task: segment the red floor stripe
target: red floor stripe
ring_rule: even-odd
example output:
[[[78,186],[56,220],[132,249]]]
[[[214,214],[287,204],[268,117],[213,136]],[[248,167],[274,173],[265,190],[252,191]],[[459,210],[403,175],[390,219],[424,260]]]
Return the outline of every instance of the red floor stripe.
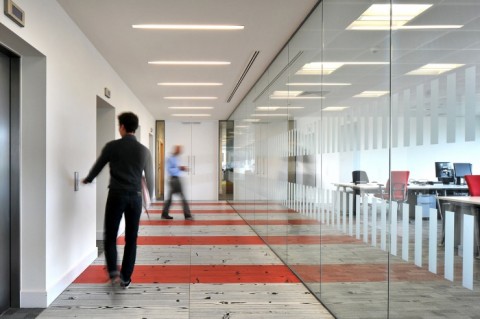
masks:
[[[203,206],[201,205],[216,206],[223,206],[230,207],[230,205],[226,202],[189,202],[190,205],[198,205]],[[163,206],[163,202],[154,202],[150,204],[152,205],[155,206]],[[172,206],[180,206],[183,205],[179,202],[173,202],[172,200]]]
[[[278,225],[319,225],[318,221],[312,220],[257,220],[248,220],[246,222],[243,220],[195,220],[191,221],[174,219],[175,220],[141,220],[139,225],[150,226],[180,226],[184,225],[195,226],[217,226],[240,225],[247,225],[247,222],[250,224],[255,225]]]
[[[286,266],[280,265],[177,265],[136,265],[132,279],[132,283],[299,283],[298,279]],[[105,266],[97,265],[91,265],[75,280],[75,283],[103,283],[107,282]]]
[[[309,236],[307,235],[305,236],[266,236],[265,239],[268,244],[277,245],[282,245],[289,244],[287,245],[304,244],[347,244],[351,244],[362,243],[351,236],[323,236],[313,235]]]
[[[292,265],[292,269],[302,278],[307,282],[320,282],[324,283],[341,282],[387,282],[388,264],[328,264],[326,265]],[[426,269],[420,268],[412,264],[391,264],[390,280],[395,281],[424,281],[443,280],[442,276],[436,275],[430,272]]]
[[[216,210],[196,210],[195,209],[191,210],[192,215],[193,214],[237,214],[235,213],[237,212],[232,209]],[[178,214],[183,215],[183,210],[181,209],[171,209],[169,213],[174,215]],[[154,214],[161,214],[163,210],[159,209],[148,209],[149,213]]]
[[[175,236],[139,236],[137,240],[137,245],[265,245],[263,241],[257,236]],[[122,245],[125,243],[122,235],[118,240],[118,245]]]

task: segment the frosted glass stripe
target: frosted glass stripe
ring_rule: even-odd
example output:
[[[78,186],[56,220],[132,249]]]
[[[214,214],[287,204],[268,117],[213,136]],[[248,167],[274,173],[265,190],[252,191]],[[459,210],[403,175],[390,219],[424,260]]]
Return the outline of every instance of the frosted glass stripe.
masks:
[[[416,99],[416,145],[419,146],[423,145],[424,138],[423,133],[424,135],[424,120],[425,116],[424,93],[424,88],[423,84],[417,86]]]
[[[372,219],[371,226],[371,245],[374,247],[378,246],[377,245],[377,202],[374,198],[372,201],[372,216],[371,221]]]
[[[409,259],[409,210],[407,205],[407,209],[405,209],[405,205],[403,205],[402,214],[402,259],[406,261],[410,260]]]
[[[467,288],[473,290],[473,286],[474,260],[474,227],[475,223],[474,216],[465,214],[463,216],[463,276],[462,285]]]
[[[422,267],[422,252],[423,248],[422,233],[422,226],[423,222],[422,215],[423,214],[421,206],[416,206],[415,209],[415,246],[414,244],[415,250],[415,263],[418,267]]]
[[[466,69],[465,92],[465,142],[475,141],[476,121],[476,96],[475,92],[476,84],[476,66]]]
[[[445,214],[445,273],[445,278],[451,281],[455,280],[454,279],[454,223],[455,225],[454,218],[454,213],[450,211],[446,211]]]
[[[369,114],[372,114],[372,149],[378,149],[379,131],[378,127],[379,117],[378,115],[381,109],[381,103],[376,102],[376,104],[372,106],[372,112]]]
[[[393,94],[392,97],[391,126],[391,131],[392,147],[394,148],[398,147],[399,129],[400,114],[399,109],[399,98],[398,94]],[[388,135],[388,130],[384,133]]]
[[[439,81],[434,79],[431,83],[431,89],[430,118],[431,123],[430,124],[430,144],[438,144],[439,138]]]
[[[360,206],[361,201],[361,197],[360,195],[356,195],[356,239],[360,240],[361,236],[360,219],[361,221],[361,204]]]
[[[348,221],[349,225],[349,235],[352,236],[353,236],[353,197],[353,193],[351,193],[347,196],[349,196],[349,217]]]
[[[387,247],[386,242],[387,244],[387,219],[386,215],[387,207],[386,202],[385,200],[381,200],[381,249],[384,251],[386,251]]]
[[[404,122],[404,129],[403,133],[404,133],[403,145],[406,147],[410,146],[410,130],[411,132],[410,125],[410,112],[411,103],[410,98],[411,94],[410,90],[405,90],[403,96],[403,102],[404,108],[403,106]]]
[[[368,243],[368,229],[369,225],[368,202],[368,197],[366,196],[364,196],[362,201],[363,203],[363,241],[366,243]]]
[[[386,100],[383,105],[381,115],[382,113],[381,122],[381,126],[380,137],[382,141],[382,149],[386,149],[388,147],[389,143],[390,134],[389,129],[389,123],[390,125],[389,117],[390,109],[391,109],[388,104],[388,100]]]
[[[456,74],[452,73],[447,76],[447,106],[446,104],[447,112],[447,143],[455,143],[456,117],[456,110],[458,106],[456,99]]]
[[[437,239],[438,233],[437,229],[438,225],[437,216],[437,209],[431,207],[429,210],[429,267],[429,271],[433,273],[437,274],[437,246]]]
[[[347,211],[347,195],[346,191],[343,195],[343,212],[342,217],[343,215],[342,222],[342,227],[343,233],[346,233],[347,231],[347,225],[346,221]]]
[[[397,215],[398,203],[392,200],[391,205],[391,232],[390,230],[391,238],[391,254],[395,256],[397,256]]]

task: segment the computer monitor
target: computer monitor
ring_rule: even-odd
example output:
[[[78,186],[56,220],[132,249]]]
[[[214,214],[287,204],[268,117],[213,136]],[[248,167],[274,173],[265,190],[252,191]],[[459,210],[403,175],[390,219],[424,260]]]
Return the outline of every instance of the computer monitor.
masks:
[[[435,167],[436,177],[445,184],[447,184],[455,182],[455,177],[453,164],[450,162],[435,162]]]
[[[472,164],[470,163],[453,163],[455,174],[456,179],[456,183],[457,185],[461,185],[465,175],[472,175]]]

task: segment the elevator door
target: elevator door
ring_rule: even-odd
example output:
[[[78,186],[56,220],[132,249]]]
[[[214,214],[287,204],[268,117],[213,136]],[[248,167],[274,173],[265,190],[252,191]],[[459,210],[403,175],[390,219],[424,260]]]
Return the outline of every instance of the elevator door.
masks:
[[[0,52],[0,284],[0,314],[4,310],[10,307],[10,297],[11,293],[10,276],[11,249],[10,236],[11,229],[10,222],[10,58]]]

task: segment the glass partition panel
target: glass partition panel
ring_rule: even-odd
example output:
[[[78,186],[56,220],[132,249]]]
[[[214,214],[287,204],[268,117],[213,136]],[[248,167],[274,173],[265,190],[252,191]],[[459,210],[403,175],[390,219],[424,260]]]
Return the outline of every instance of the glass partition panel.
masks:
[[[451,318],[473,318],[478,316],[479,284],[478,276],[479,260],[473,257],[478,255],[478,234],[476,217],[478,206],[467,203],[460,205],[453,202],[451,196],[468,195],[468,187],[464,184],[464,173],[456,163],[471,163],[473,174],[480,174],[480,167],[477,160],[479,145],[478,125],[479,69],[480,56],[478,51],[479,45],[480,2],[456,0],[417,2],[407,5],[402,1],[392,1],[393,20],[402,12],[409,12],[408,19],[392,29],[392,149],[391,162],[392,170],[410,170],[409,182],[403,215],[399,217],[399,255],[391,260],[390,285],[390,314],[392,318],[417,317],[420,308],[424,319],[435,317],[440,313],[448,313]],[[456,174],[455,166],[458,172],[458,181],[454,178]]]

